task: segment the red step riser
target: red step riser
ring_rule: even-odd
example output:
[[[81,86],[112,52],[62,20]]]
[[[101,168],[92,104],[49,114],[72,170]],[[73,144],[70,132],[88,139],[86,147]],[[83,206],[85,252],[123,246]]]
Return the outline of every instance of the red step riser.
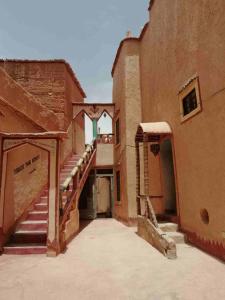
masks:
[[[35,201],[35,205],[38,204],[44,204],[47,208],[48,206],[48,202],[44,201],[40,201],[40,200],[36,202]],[[35,209],[36,206],[34,206],[34,209],[30,211],[36,210]],[[47,209],[46,210],[47,212]]]
[[[48,202],[48,198],[44,197],[42,197],[35,202],[36,203],[45,203],[47,206]]]
[[[62,177],[69,176],[71,172],[72,171],[67,170],[69,171],[62,172],[60,173],[60,177]]]
[[[30,248],[25,248],[21,247],[19,250],[19,248],[15,249],[12,247],[8,248],[4,248],[4,254],[13,255],[20,255],[37,254],[45,254],[47,252],[47,248],[34,248],[36,247]]]
[[[44,213],[46,214],[28,214],[27,219],[25,220],[29,220],[40,221],[38,220],[42,221],[40,220],[47,221],[48,219],[48,213]]]
[[[12,243],[21,244],[21,247],[15,249],[14,247],[7,247],[3,250],[5,254],[21,255],[34,254],[43,254],[47,252],[47,248],[41,248],[35,247],[27,248],[22,244],[28,244],[33,243],[37,244],[46,245],[47,237],[47,224],[20,224],[18,225],[18,229],[23,230],[30,231],[28,230],[35,231],[46,231],[46,233],[41,233],[37,234],[33,233],[19,233],[21,234],[16,233],[11,236],[10,242]],[[41,195],[41,196],[35,203],[33,210],[41,212],[46,212],[44,213],[38,213],[32,214],[28,213],[26,220],[41,221],[48,221],[48,201],[49,191],[45,190]],[[70,174],[72,170],[76,165],[80,158],[81,157],[77,155],[72,155],[66,162],[63,167],[60,173],[60,179],[61,185],[65,180]],[[64,203],[67,197],[63,197]],[[36,205],[38,204],[47,204],[45,205]],[[70,184],[70,192],[72,191]]]
[[[25,230],[30,231],[28,230],[37,231],[41,231],[43,230],[44,231],[45,229],[47,234],[47,224],[19,224],[18,229],[21,230]]]
[[[67,169],[66,170],[67,174],[70,175],[70,174],[73,169],[74,168],[69,168]],[[64,173],[60,173],[60,177],[61,176],[65,174],[65,171]]]
[[[40,211],[48,211],[48,209],[47,205],[35,205],[35,210]]]
[[[26,234],[15,234],[11,237],[10,241],[11,243],[22,244],[33,243],[37,243],[46,244],[47,240],[47,235],[45,234]]]
[[[64,176],[60,176],[60,180],[64,180],[68,178],[67,177],[70,175],[62,175]]]
[[[66,164],[64,167],[64,169],[71,169],[71,170],[77,165],[75,164]]]

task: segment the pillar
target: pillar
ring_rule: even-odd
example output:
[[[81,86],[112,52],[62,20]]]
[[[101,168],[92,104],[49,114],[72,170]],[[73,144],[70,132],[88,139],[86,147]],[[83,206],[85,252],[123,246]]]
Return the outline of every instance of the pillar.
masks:
[[[92,123],[93,125],[93,139],[96,139],[97,137],[97,119],[93,119]]]

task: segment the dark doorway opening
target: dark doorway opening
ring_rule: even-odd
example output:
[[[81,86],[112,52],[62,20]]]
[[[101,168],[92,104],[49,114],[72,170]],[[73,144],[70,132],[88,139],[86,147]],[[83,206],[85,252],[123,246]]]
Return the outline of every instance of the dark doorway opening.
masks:
[[[95,175],[95,171],[93,170],[88,177],[81,194],[79,202],[79,208],[80,220],[92,220],[96,218],[96,213],[94,197]]]
[[[162,175],[163,192],[164,196],[165,214],[165,218],[170,219],[168,220],[176,221],[177,213],[176,191],[174,168],[173,154],[171,141],[170,139],[166,139],[161,143],[160,148],[161,173]]]

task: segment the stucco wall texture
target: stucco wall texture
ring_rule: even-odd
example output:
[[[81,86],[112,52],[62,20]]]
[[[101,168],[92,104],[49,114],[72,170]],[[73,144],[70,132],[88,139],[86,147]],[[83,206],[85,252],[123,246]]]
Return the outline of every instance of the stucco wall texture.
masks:
[[[135,169],[135,150],[134,137],[137,126],[141,121],[141,102],[139,70],[139,43],[135,40],[130,40],[129,43],[124,43],[123,47],[119,56],[113,79],[113,101],[115,104],[115,111],[118,113],[114,119],[113,131],[115,135],[115,123],[119,118],[120,126],[120,143],[115,145],[114,146],[114,168],[115,170],[114,175],[116,179],[116,171],[120,171],[121,187],[121,201],[117,201],[117,197],[116,186],[114,190],[115,206],[115,216],[120,219],[128,223],[132,222],[136,217],[136,192]]]
[[[47,152],[31,145],[26,144],[14,149],[10,151],[7,155],[7,165],[5,183],[5,199],[4,212],[2,218],[3,218],[0,222],[1,224],[3,221],[3,230],[5,234],[13,226],[15,222],[23,213],[37,196],[43,188],[47,185],[48,181],[48,157]],[[24,164],[24,169],[15,174],[15,169]],[[34,160],[35,157],[38,157],[38,159]]]
[[[65,62],[49,61],[19,61],[21,60],[13,61],[0,61],[0,66],[18,83],[28,92],[35,97],[36,100],[57,115],[60,125],[60,129],[66,129],[71,121],[72,115],[72,99],[75,102],[82,102],[84,97],[74,83],[74,80],[68,71]]]
[[[113,167],[113,144],[97,144],[96,162],[96,166],[99,167]]]
[[[73,121],[73,114],[72,103],[77,102],[83,102],[85,95],[74,74],[68,63],[62,60],[56,61],[0,60],[0,132],[15,133],[34,133],[52,131],[62,131],[67,132],[67,137],[62,140],[60,144],[60,159],[59,163],[62,167],[63,162],[73,153],[82,154],[85,147],[84,120],[81,116]],[[39,196],[41,191],[48,181],[49,170],[48,165],[47,152],[41,150],[37,147],[26,144],[15,148],[7,154],[6,170],[0,166],[0,171],[6,180],[1,189],[2,196],[0,205],[2,208],[0,218],[0,226],[6,236],[12,230],[15,223],[21,216],[33,200]],[[38,160],[28,165],[22,170],[18,174],[14,174],[14,170],[36,156],[40,156]],[[52,165],[52,170],[57,167]],[[0,158],[2,159],[2,152]]]
[[[225,144],[222,137],[225,129],[225,108],[224,104],[225,96],[224,70],[225,66],[224,54],[225,48],[225,4],[223,0],[202,0],[198,1],[192,0],[155,0],[150,11],[150,21],[142,34],[136,41],[139,45],[139,51],[142,121],[146,122],[165,121],[169,123],[173,132],[172,140],[176,180],[178,212],[182,229],[188,232],[196,233],[203,240],[214,241],[225,246],[225,191],[224,187],[225,168],[223,163],[224,159],[224,148]],[[178,94],[184,84],[193,76],[198,76],[202,107],[202,111],[181,124],[180,105]],[[114,87],[114,100],[118,108],[124,106],[122,113],[127,110],[125,94],[121,92],[121,85],[125,85],[126,79],[124,72],[124,53],[126,48],[132,49],[132,39],[125,39],[117,56],[113,71]],[[200,212],[203,208],[207,209],[209,214],[209,225],[204,224],[200,216]],[[130,158],[131,164],[135,169],[135,160]],[[134,177],[136,172],[129,172],[129,177]],[[131,83],[133,91],[138,83]],[[116,149],[113,157],[117,158]],[[157,189],[160,194],[160,185]],[[124,190],[126,195],[128,187]],[[133,139],[135,135],[131,132]],[[128,132],[130,127],[126,127]]]

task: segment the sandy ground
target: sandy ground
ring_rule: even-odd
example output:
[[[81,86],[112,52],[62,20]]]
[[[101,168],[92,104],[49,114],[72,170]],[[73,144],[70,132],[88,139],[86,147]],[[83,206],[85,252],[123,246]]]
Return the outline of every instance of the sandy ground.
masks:
[[[100,219],[92,222],[71,242],[66,253],[54,258],[49,258],[43,255],[14,256],[4,255],[0,257],[0,300],[41,299],[55,300],[62,299],[90,299],[114,299],[130,299],[167,300],[174,299],[203,300],[225,299],[225,265],[221,262],[195,248],[188,245],[178,245],[178,259],[169,261],[147,243],[136,235],[133,228],[129,228],[112,219]]]

